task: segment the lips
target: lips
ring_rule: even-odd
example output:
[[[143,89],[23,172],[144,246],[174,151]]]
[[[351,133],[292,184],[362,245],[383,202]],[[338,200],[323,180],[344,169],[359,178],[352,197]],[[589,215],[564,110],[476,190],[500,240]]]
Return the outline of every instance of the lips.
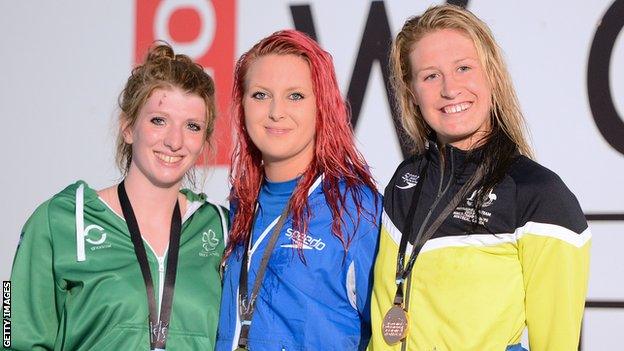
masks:
[[[291,131],[291,129],[284,128],[266,127],[265,126],[265,130],[270,134],[282,135],[287,133]]]
[[[183,157],[181,156],[174,156],[166,155],[162,153],[158,152],[154,152],[155,156],[162,161],[168,164],[172,164],[177,163],[182,160]]]
[[[462,112],[468,109],[472,106],[473,102],[460,102],[462,103],[453,104],[445,106],[441,108],[441,111],[447,114],[452,114]]]

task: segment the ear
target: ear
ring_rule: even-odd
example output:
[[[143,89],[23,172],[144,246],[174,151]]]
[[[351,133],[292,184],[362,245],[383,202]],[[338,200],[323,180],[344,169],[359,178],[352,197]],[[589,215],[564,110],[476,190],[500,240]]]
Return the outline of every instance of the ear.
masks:
[[[411,102],[413,103],[414,107],[418,108],[419,107],[419,103],[417,98],[416,95],[411,88],[408,90],[410,97]]]
[[[133,131],[130,125],[130,120],[123,113],[120,119],[120,132],[126,144],[132,144],[133,142]]]

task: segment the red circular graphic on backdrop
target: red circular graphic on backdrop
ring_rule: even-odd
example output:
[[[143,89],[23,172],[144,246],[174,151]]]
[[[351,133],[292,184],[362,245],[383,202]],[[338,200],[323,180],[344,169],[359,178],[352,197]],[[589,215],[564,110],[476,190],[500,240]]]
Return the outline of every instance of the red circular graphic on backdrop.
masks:
[[[199,36],[201,29],[201,25],[202,25],[200,16],[195,9],[188,7],[182,7],[175,10],[171,15],[168,22],[168,28],[171,39],[177,43],[185,43],[192,42]]]

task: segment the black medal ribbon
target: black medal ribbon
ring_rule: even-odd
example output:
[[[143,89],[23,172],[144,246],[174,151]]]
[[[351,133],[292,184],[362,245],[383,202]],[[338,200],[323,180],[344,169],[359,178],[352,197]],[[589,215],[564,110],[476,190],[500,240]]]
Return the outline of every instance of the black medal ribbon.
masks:
[[[288,201],[271,233],[270,239],[264,251],[252,290],[251,295],[248,295],[248,270],[249,252],[253,228],[255,222],[257,218],[257,213],[253,220],[250,235],[250,239],[244,249],[239,279],[239,306],[241,313],[242,322],[236,351],[248,350],[248,340],[251,323],[255,307],[255,303],[258,296],[260,287],[271,255],[277,242],[280,233],[287,219],[291,203],[292,196]]]
[[[407,265],[404,264],[405,256],[409,235],[419,199],[422,186],[428,164],[428,162],[423,168],[419,177],[419,182],[414,193],[401,239],[397,259],[396,280],[397,288],[393,304],[402,307],[404,299],[403,285],[405,281],[409,276],[412,270],[417,257],[423,246],[433,235],[448,216],[465,196],[471,188],[477,184],[482,179],[484,172],[484,168],[481,163],[474,174],[460,189],[449,202],[424,233],[419,233],[414,241],[413,248]]]
[[[149,320],[148,324],[150,335],[150,350],[165,349],[168,334],[177,269],[178,256],[181,231],[181,216],[179,203],[177,200],[173,211],[170,230],[169,245],[167,253],[167,261],[161,305],[160,316],[158,314],[158,310],[154,292],[154,287],[146,252],[137,221],[131,204],[128,198],[123,181],[118,186],[118,194],[123,214],[130,232],[131,238],[144,281],[147,295],[149,311]]]
[[[396,278],[397,289],[394,300],[395,305],[401,306],[403,302],[403,285],[406,278],[411,271],[413,264],[405,266],[405,257],[408,239],[409,235],[405,234],[410,232],[417,207],[420,200],[420,196],[427,173],[429,162],[427,162],[422,168],[417,180],[418,182],[414,191],[404,226],[403,234],[401,238],[397,259]],[[411,256],[409,261],[411,264]]]

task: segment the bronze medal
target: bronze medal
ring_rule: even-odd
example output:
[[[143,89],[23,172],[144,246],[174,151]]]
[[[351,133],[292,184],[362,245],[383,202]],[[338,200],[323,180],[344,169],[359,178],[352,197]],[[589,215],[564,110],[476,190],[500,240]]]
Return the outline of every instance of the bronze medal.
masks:
[[[382,334],[384,339],[387,344],[391,345],[395,344],[399,342],[407,336],[408,328],[408,316],[406,311],[402,309],[400,305],[395,305],[387,312],[383,320],[382,325]]]

